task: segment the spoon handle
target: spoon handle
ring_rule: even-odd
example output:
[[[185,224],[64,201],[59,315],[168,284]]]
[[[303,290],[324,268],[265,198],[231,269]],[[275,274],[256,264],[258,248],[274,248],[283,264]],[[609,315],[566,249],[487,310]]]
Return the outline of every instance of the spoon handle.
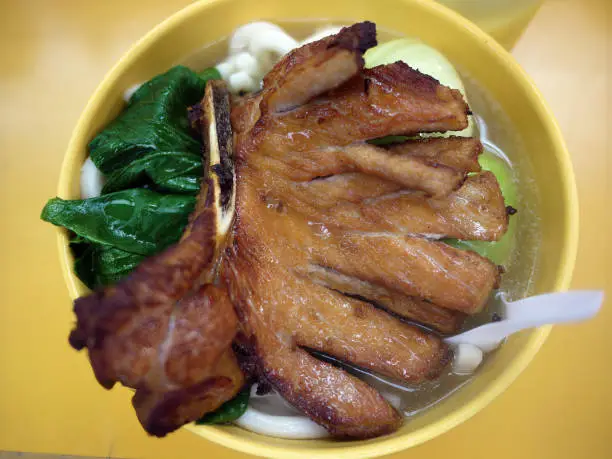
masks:
[[[588,319],[596,315],[600,308],[603,301],[603,291],[571,291],[544,294],[530,297],[506,304],[506,317],[500,321],[486,324],[460,334],[444,339],[447,343],[455,345],[464,343],[476,345],[486,351],[494,348],[501,340],[514,333],[527,328],[531,328],[549,324],[576,322]]]

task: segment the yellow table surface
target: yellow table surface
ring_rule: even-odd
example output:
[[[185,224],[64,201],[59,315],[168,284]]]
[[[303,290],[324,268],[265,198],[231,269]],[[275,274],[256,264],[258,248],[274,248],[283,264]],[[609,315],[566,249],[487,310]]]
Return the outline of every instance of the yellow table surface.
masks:
[[[73,320],[70,301],[60,272],[53,228],[37,219],[46,199],[54,195],[62,157],[72,129],[88,98],[105,73],[136,39],[165,17],[187,4],[188,0],[118,1],[62,1],[8,0],[0,8],[0,256],[0,290],[4,299],[0,301],[0,450],[8,450],[83,455],[152,458],[235,458],[244,456],[182,431],[162,440],[147,438],[137,422],[126,390],[104,391],[95,381],[84,355],[70,350],[66,339]],[[393,458],[561,458],[612,458],[612,306],[609,302],[597,319],[581,325],[557,327],[535,360],[511,388],[477,416],[439,438]],[[612,105],[610,4],[609,0],[552,0],[543,7],[516,48],[515,55],[533,77],[554,110],[572,153],[580,194],[581,238],[573,288],[606,288],[612,292],[608,269],[611,211],[607,183],[611,171],[608,160],[611,123],[608,108]]]

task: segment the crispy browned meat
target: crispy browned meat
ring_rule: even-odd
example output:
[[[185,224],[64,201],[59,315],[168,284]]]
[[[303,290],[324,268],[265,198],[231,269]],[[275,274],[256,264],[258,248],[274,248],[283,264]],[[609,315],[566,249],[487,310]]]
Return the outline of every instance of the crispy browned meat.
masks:
[[[363,382],[340,369],[318,360],[298,346],[298,339],[289,327],[278,327],[278,323],[294,315],[292,326],[301,320],[309,327],[320,325],[318,333],[323,337],[329,337],[329,344],[333,345],[334,330],[327,330],[327,321],[310,323],[311,317],[302,315],[305,311],[296,307],[295,298],[283,294],[286,288],[283,265],[271,270],[259,264],[260,258],[248,258],[234,246],[231,256],[232,262],[224,264],[226,278],[232,299],[240,314],[244,332],[256,356],[260,374],[282,395],[291,403],[338,437],[355,437],[362,438],[380,435],[394,431],[401,423],[401,416],[373,389]],[[339,312],[334,305],[328,305],[335,318]],[[244,249],[266,249],[260,246],[249,246],[247,241]],[[274,307],[261,308],[269,302],[274,302]],[[320,312],[312,307],[311,314],[317,316]],[[310,291],[307,296],[298,301],[308,302]],[[275,290],[278,294],[271,297],[269,293]]]
[[[441,85],[436,80],[413,69],[401,61],[363,71],[337,89],[317,98],[306,104],[284,113],[262,112],[258,118],[247,141],[255,143],[267,143],[259,147],[268,155],[281,154],[286,150],[307,151],[318,147],[343,146],[388,135],[414,134],[420,132],[431,132],[463,129],[467,127],[468,107],[458,91]],[[238,122],[233,128],[245,127],[246,123]],[[232,116],[232,122],[238,121],[237,116]]]
[[[160,306],[142,310],[138,313],[124,313],[130,319],[111,333],[106,333],[102,342],[95,346],[89,346],[90,360],[100,382],[118,381],[137,390],[133,402],[140,420],[147,431],[153,435],[162,436],[216,408],[236,394],[245,382],[230,347],[236,331],[236,316],[224,290],[208,284],[195,293],[185,297],[173,307]]]
[[[269,179],[274,182],[275,193],[284,203],[311,219],[322,223],[331,228],[338,228],[364,232],[419,236],[435,239],[448,237],[469,240],[497,241],[507,232],[508,218],[503,197],[495,176],[490,172],[483,172],[470,176],[458,190],[445,197],[436,198],[402,188],[397,182],[361,173],[350,173],[335,175],[306,182],[296,182],[282,178],[281,166],[271,168],[271,161],[266,158],[263,163],[274,176]]]
[[[363,52],[376,43],[374,24],[362,23],[344,29],[337,35],[305,46],[287,55],[264,80],[262,92],[236,100],[230,116],[227,90],[222,82],[208,83],[204,102],[190,113],[190,122],[202,128],[205,150],[210,151],[206,181],[181,242],[141,264],[129,277],[116,285],[75,301],[77,324],[69,340],[76,349],[87,347],[96,376],[104,387],[110,388],[118,381],[137,390],[133,402],[140,422],[150,434],[161,436],[217,407],[237,393],[246,381],[230,345],[236,334],[236,311],[241,322],[240,352],[248,352],[248,374],[260,376],[291,403],[338,437],[367,438],[391,432],[400,426],[402,417],[375,389],[340,368],[318,360],[308,352],[313,350],[410,384],[439,376],[453,354],[439,336],[414,322],[446,334],[458,330],[466,315],[481,310],[500,277],[497,267],[487,259],[430,239],[445,236],[495,241],[507,228],[507,218],[498,184],[491,173],[478,173],[479,141],[459,138],[418,140],[383,148],[365,144],[366,140],[387,135],[465,129],[469,110],[460,94],[400,62],[364,71]],[[237,217],[232,242],[219,260],[233,222],[233,202]],[[237,185],[234,189],[230,118],[234,133]],[[210,285],[220,263],[224,289]]]
[[[443,308],[416,297],[411,297],[387,288],[343,274],[332,269],[316,265],[311,265],[303,269],[304,275],[308,277],[315,282],[330,289],[355,298],[364,299],[386,310],[417,323],[425,325],[445,334],[451,334],[458,331],[464,320],[465,314]]]
[[[395,430],[401,421],[396,412],[373,390],[344,371],[312,358],[305,350],[315,350],[405,382],[416,383],[438,375],[450,359],[451,352],[438,336],[402,321],[388,311],[444,332],[456,331],[466,314],[481,309],[498,278],[497,266],[474,253],[459,250],[438,242],[385,230],[379,232],[371,220],[360,221],[359,213],[348,214],[373,200],[411,192],[420,200],[414,206],[451,201],[468,172],[478,170],[479,142],[470,140],[444,139],[416,142],[410,151],[400,151],[396,146],[385,149],[364,144],[365,140],[386,135],[466,128],[468,109],[460,94],[401,63],[360,71],[343,84],[348,75],[320,74],[326,88],[338,87],[323,94],[308,93],[308,98],[283,82],[298,79],[306,86],[306,75],[315,75],[305,58],[291,67],[277,66],[260,94],[240,100],[231,114],[237,144],[237,222],[234,229],[234,242],[223,263],[223,277],[241,320],[243,332],[263,375],[283,397],[338,436],[367,438]],[[302,104],[285,113],[261,100],[271,100],[278,91],[286,100],[292,92]],[[321,43],[304,46],[298,55],[309,56]],[[338,209],[343,209],[342,224],[333,224]],[[331,52],[325,59],[342,59]],[[333,62],[319,68],[334,68]]]
[[[255,240],[251,237],[237,237],[233,248],[232,269],[235,273],[232,285],[232,297],[238,301],[245,296],[249,300],[239,310],[272,329],[289,335],[291,344],[321,351],[389,376],[411,382],[419,382],[428,377],[438,374],[445,361],[447,350],[439,339],[412,326],[402,323],[368,303],[348,297],[326,288],[299,274],[319,252],[337,251],[339,257],[348,257],[347,253],[333,234],[321,241],[318,231],[313,232],[305,221],[289,209],[282,211],[282,217],[278,218],[279,211],[260,202],[256,194],[250,195],[244,189],[242,204],[250,211],[241,217],[236,230],[236,236],[259,234],[274,235],[275,242]],[[381,333],[369,333],[373,328]]]
[[[146,431],[153,435],[163,436],[185,424],[200,418],[203,414],[214,410],[237,393],[244,384],[244,378],[230,345],[235,334],[237,319],[225,291],[208,284],[195,295],[183,299],[174,310],[164,340],[153,349],[147,348],[133,349],[131,355],[155,352],[156,360],[147,377],[146,383],[136,386],[133,404],[139,419]],[[137,346],[131,336],[125,336],[123,341]],[[114,361],[120,361],[126,355],[113,355]],[[136,325],[135,329],[139,330],[145,327]]]
[[[327,428],[332,435],[341,438],[368,438],[394,432],[402,423],[402,416],[389,405],[376,390],[357,378],[327,363],[320,361],[301,348],[288,346],[277,339],[270,329],[264,328],[258,330],[258,354],[263,376],[295,406],[317,422]]]
[[[441,165],[465,172],[479,172],[481,169],[478,158],[482,151],[482,145],[478,139],[474,138],[452,136],[447,138],[427,138],[414,140],[410,140],[388,147],[389,151],[395,154],[424,159],[433,165],[437,164]]]
[[[363,67],[363,52],[376,45],[376,29],[374,24],[366,21],[343,29],[339,34],[323,39],[310,45],[299,48],[287,54],[264,78],[264,86],[269,89],[263,99],[263,111],[270,112],[281,112],[303,104],[315,96],[338,86],[357,73],[359,69]]]
[[[303,151],[290,151],[276,156],[257,158],[263,169],[279,174],[295,182],[311,182],[297,186],[307,187],[317,207],[329,208],[345,200],[352,202],[362,201],[366,197],[375,197],[404,189],[424,191],[437,197],[446,196],[460,186],[468,173],[481,171],[478,159],[483,147],[477,139],[458,137],[449,137],[408,141],[385,149],[362,143],[353,144],[342,148],[326,147]],[[336,181],[338,176],[344,176],[353,180],[357,175],[359,181],[377,186],[382,192],[372,194],[368,192],[360,193],[361,199],[352,199],[356,187],[348,185],[338,186],[339,190],[326,188],[322,194],[317,191],[322,187],[320,178],[332,177]],[[352,192],[345,199],[325,198],[330,192],[335,196],[346,189]]]
[[[144,385],[150,370],[154,365],[155,355],[147,351],[163,341],[175,303],[191,290],[203,272],[213,263],[214,247],[211,241],[215,236],[214,214],[206,204],[213,192],[209,191],[203,204],[198,204],[185,236],[180,242],[158,255],[145,260],[124,280],[115,285],[77,299],[74,308],[78,323],[70,336],[70,343],[77,350],[88,347],[89,357],[97,379],[102,386],[109,390],[117,381],[132,388]],[[124,343],[123,336],[127,336]]]
[[[391,194],[402,190],[402,186],[389,180],[361,173],[346,173],[318,178],[308,182],[294,182],[289,180],[273,168],[265,168],[269,180],[274,183],[275,193],[283,197],[284,202],[293,206],[306,215],[311,215],[318,220],[317,213],[324,209],[334,212],[336,207],[344,202],[353,203],[358,203],[370,198]],[[257,158],[257,163],[264,168],[271,163],[270,158]]]
[[[137,390],[132,402],[139,420],[147,432],[153,435],[161,437],[183,425],[199,418],[204,414],[215,410],[225,401],[233,397],[244,384],[244,377],[236,361],[236,357],[231,350],[227,349],[214,366],[210,368],[209,373],[205,379],[191,386],[174,390],[153,392],[145,388]]]
[[[180,241],[163,252],[144,261],[125,279],[114,285],[77,299],[74,308],[78,323],[70,336],[70,343],[77,350],[87,347],[96,378],[108,390],[117,382],[136,389],[134,404],[139,418],[149,433],[161,436],[203,415],[207,410],[214,409],[237,393],[244,381],[230,347],[237,330],[236,315],[225,291],[209,284],[214,277],[219,253],[223,248],[233,216],[233,170],[230,156],[232,149],[232,135],[229,123],[229,95],[221,81],[207,84],[202,110],[208,163],[208,175],[198,197],[195,209]]]
[[[400,191],[391,187],[382,189],[382,193],[374,194],[362,199],[352,199],[344,194],[336,197],[335,205],[323,206],[318,203],[327,203],[323,195],[329,190],[336,178],[300,184],[288,184],[284,200],[311,218],[320,221],[331,227],[349,228],[355,231],[415,235],[436,239],[448,237],[469,240],[497,241],[506,233],[508,225],[508,217],[503,197],[495,176],[490,172],[484,172],[469,177],[459,189],[448,196],[439,198],[429,198],[421,193],[404,190]],[[319,190],[325,183],[324,191]],[[296,190],[301,191],[296,196]]]
[[[227,354],[235,334],[237,320],[231,304],[224,290],[209,284],[194,295],[186,297],[179,302],[171,317],[172,324],[169,328],[163,350],[165,361],[164,369],[169,383],[175,382],[184,387],[193,385],[205,379],[214,373],[213,369],[217,367],[221,355]]]
[[[394,154],[382,148],[364,143],[360,143],[340,148],[330,148],[299,152],[290,152],[284,157],[282,162],[277,160],[271,162],[271,169],[283,174],[295,181],[307,181],[319,177],[323,177],[350,172],[361,172],[396,182],[406,189],[422,190],[432,195],[441,196],[447,195],[460,186],[466,175],[465,171],[459,170],[418,157],[409,155]]]
[[[444,198],[426,198],[416,193],[408,192],[377,197],[361,202],[358,211],[359,219],[362,223],[353,222],[353,227],[361,229],[369,228],[370,231],[388,231],[405,234],[426,236],[436,238],[447,237],[470,240],[497,241],[506,233],[508,225],[508,217],[503,197],[495,176],[487,171],[469,177],[459,190]],[[340,206],[336,210],[336,218],[355,216],[355,206]]]
[[[397,291],[409,296],[421,298],[444,308],[469,313],[475,313],[482,310],[492,289],[497,286],[499,279],[499,269],[490,261],[474,252],[457,249],[446,244],[418,237],[402,236],[385,233],[374,233],[346,232],[338,238],[332,233],[333,244],[322,244],[310,249],[314,263],[331,268],[347,275]]]

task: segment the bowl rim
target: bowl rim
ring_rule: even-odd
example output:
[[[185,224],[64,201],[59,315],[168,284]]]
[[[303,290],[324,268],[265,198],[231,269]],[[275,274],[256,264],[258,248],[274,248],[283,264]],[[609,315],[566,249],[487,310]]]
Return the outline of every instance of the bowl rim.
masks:
[[[436,421],[409,433],[395,437],[380,437],[371,442],[352,443],[327,449],[313,450],[306,447],[265,444],[266,436],[261,436],[262,441],[239,437],[222,426],[196,426],[188,424],[184,428],[206,439],[241,452],[264,457],[300,459],[306,454],[312,458],[370,458],[393,453],[421,444],[446,432],[472,417],[505,391],[529,364],[552,331],[551,325],[535,329],[520,352],[515,355],[499,377],[471,401]],[[532,80],[510,53],[472,22],[450,9],[438,3],[426,0],[397,0],[403,3],[414,3],[447,21],[458,23],[466,32],[489,47],[500,60],[500,65],[507,67],[524,90],[528,101],[536,111],[551,139],[561,171],[563,194],[568,220],[564,228],[563,243],[560,256],[561,267],[555,280],[553,292],[567,290],[570,284],[577,254],[578,242],[578,196],[571,159],[556,119]],[[57,192],[59,197],[66,199],[71,195],[70,183],[77,169],[76,158],[82,154],[79,145],[86,129],[93,119],[96,109],[104,99],[108,90],[132,62],[138,60],[139,56],[169,30],[179,26],[184,20],[213,5],[232,0],[200,0],[189,5],[171,15],[154,27],[130,47],[106,74],[89,99],[73,131],[62,163]],[[62,272],[72,300],[79,296],[78,280],[72,271],[72,259],[67,232],[63,228],[57,227],[57,244]]]

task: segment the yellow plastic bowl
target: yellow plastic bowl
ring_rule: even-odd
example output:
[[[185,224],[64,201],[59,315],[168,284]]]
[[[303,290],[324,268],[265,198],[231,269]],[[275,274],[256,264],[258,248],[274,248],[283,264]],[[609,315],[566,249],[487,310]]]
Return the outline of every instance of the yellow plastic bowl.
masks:
[[[540,199],[541,232],[545,235],[541,244],[537,270],[532,278],[534,293],[563,290],[568,288],[576,256],[578,223],[577,197],[570,159],[559,130],[541,95],[521,68],[505,50],[474,25],[446,8],[425,0],[378,0],[371,2],[349,0],[293,2],[280,0],[212,0],[195,3],[174,15],[155,28],[136,44],[108,74],[92,96],[73,134],[62,168],[58,194],[63,198],[79,198],[79,169],[87,153],[87,144],[97,132],[118,114],[124,105],[122,95],[125,89],[138,82],[146,80],[180,62],[206,44],[228,35],[237,26],[261,18],[272,20],[329,18],[333,22],[370,19],[382,27],[417,37],[440,50],[453,62],[470,75],[497,101],[523,143],[523,150],[529,154]],[[399,431],[391,435],[365,441],[339,442],[331,440],[281,440],[254,434],[233,426],[210,427],[190,425],[185,428],[207,439],[237,450],[270,458],[368,458],[384,455],[414,446],[440,435],[477,413],[510,385],[534,356],[550,332],[549,326],[514,335],[487,363],[472,382],[447,399],[406,423]],[[59,249],[64,275],[72,297],[76,298],[88,290],[72,273],[73,260],[68,245],[67,233],[59,230]]]

